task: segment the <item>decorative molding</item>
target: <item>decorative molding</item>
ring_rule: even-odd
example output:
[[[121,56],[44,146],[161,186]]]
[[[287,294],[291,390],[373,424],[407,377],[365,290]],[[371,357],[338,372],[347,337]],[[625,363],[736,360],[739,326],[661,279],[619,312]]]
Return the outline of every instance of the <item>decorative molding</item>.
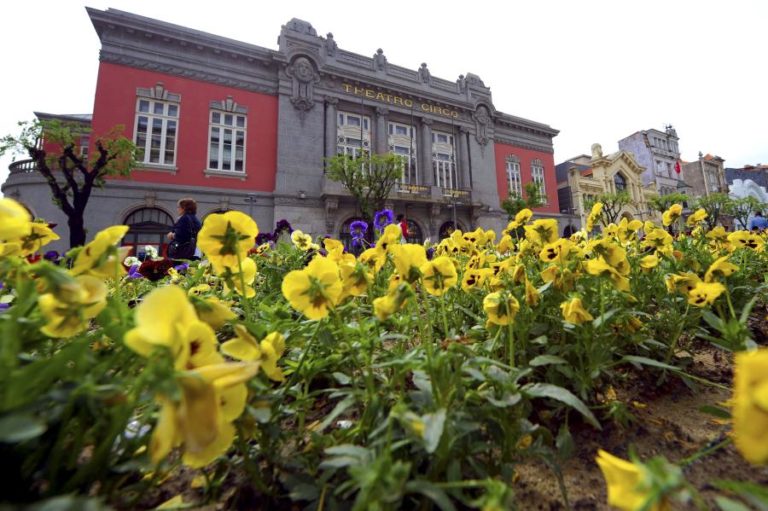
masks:
[[[422,117],[421,119],[421,123],[422,125],[431,126],[433,125],[434,121],[433,119],[426,117]]]
[[[214,177],[220,177],[232,179],[238,179],[242,181],[245,181],[248,175],[244,172],[230,171],[226,171],[214,169],[204,169],[203,173],[207,178]]]
[[[373,67],[374,71],[387,73],[388,64],[386,56],[383,53],[383,51],[380,47],[373,56]]]
[[[158,81],[154,87],[148,88],[137,88],[136,96],[159,100],[177,102],[181,102],[181,95],[176,93],[171,93],[165,89],[163,82]]]
[[[425,84],[429,84],[431,80],[431,74],[427,67],[427,63],[422,63],[420,67],[417,72],[419,77],[420,81]]]
[[[291,78],[292,82],[291,89],[291,102],[295,109],[299,110],[299,115],[302,121],[304,120],[306,113],[313,108],[315,104],[314,97],[314,86],[320,82],[320,77],[311,60],[307,57],[302,55],[295,58],[291,64],[286,69],[286,75]]]
[[[488,132],[490,124],[492,126],[492,119],[486,106],[482,104],[478,106],[476,112],[471,116],[475,122],[475,129],[476,127],[475,137],[478,143],[482,146],[486,146],[490,140]]]
[[[217,101],[215,100],[211,101],[209,105],[211,109],[215,109],[233,113],[244,114],[248,114],[248,108],[237,104],[231,95],[228,95],[226,99],[221,101]]]
[[[326,104],[335,106],[338,104],[339,100],[338,98],[330,96],[325,96],[325,98],[324,99]]]
[[[335,57],[338,47],[336,42],[335,42],[333,34],[329,32],[326,37],[325,44],[326,51],[326,55],[330,57]]]
[[[387,107],[385,107],[377,106],[375,110],[376,114],[380,116],[385,116],[389,115],[390,111]]]
[[[216,69],[208,67],[205,71],[197,70],[175,64],[157,62],[141,57],[131,57],[101,49],[100,61],[163,73],[196,80],[243,89],[248,91],[276,95],[278,90],[276,78],[273,86],[269,86],[256,82],[233,78],[226,73],[217,73]],[[244,76],[240,72],[238,76]]]
[[[540,145],[532,143],[525,142],[515,139],[505,137],[496,135],[493,138],[494,142],[504,144],[510,145],[524,149],[529,149],[551,154],[555,152],[551,145]]]

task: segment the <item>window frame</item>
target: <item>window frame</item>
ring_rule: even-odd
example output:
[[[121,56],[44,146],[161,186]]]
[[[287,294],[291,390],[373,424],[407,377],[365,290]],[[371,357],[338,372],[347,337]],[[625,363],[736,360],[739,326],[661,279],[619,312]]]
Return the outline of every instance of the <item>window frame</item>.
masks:
[[[246,175],[247,165],[247,139],[248,119],[247,112],[232,111],[222,108],[211,107],[209,111],[208,142],[206,166],[206,172],[215,173],[222,173],[240,176]],[[225,157],[224,159],[225,147],[224,138],[226,130],[232,130],[230,146],[229,169],[224,169]],[[212,150],[214,129],[219,131],[217,155],[217,167],[212,166]],[[242,154],[241,169],[235,168],[237,163],[237,146],[236,142],[238,133],[242,133]],[[232,116],[232,124],[226,124],[225,120],[227,116]],[[238,118],[243,118],[243,127],[238,126]],[[219,121],[214,123],[214,117],[219,114]]]
[[[142,167],[169,169],[175,170],[177,158],[181,108],[180,99],[178,95],[174,95],[178,100],[169,99],[165,97],[158,98],[153,95],[146,95],[139,93],[136,99],[133,137],[133,141],[137,148],[137,163]],[[157,161],[151,161],[152,151],[152,139],[155,120],[160,121],[160,144],[158,148],[159,157]],[[175,123],[173,138],[172,161],[167,164],[166,159],[168,149],[168,129],[171,122]],[[140,121],[141,117],[146,118],[146,126],[143,134],[144,140],[143,144],[139,144],[140,132]],[[147,111],[141,111],[142,102],[147,102]],[[162,113],[156,113],[156,105],[162,105]],[[176,107],[175,115],[170,114],[171,107]]]
[[[520,162],[520,158],[515,155],[509,155],[506,159],[506,171],[508,190],[508,196],[515,192],[517,197],[522,197],[523,190],[522,185],[522,178]],[[514,175],[516,179],[512,179]]]
[[[544,166],[543,162],[538,158],[531,161],[531,181],[539,184],[539,194],[542,200],[542,205],[548,205],[549,201],[547,195]]]

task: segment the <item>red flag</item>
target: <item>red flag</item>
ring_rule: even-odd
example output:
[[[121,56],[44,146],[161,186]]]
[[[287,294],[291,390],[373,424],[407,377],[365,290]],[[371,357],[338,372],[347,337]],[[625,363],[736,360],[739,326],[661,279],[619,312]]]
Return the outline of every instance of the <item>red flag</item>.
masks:
[[[676,173],[680,174],[681,170],[680,162],[681,161],[677,160],[674,168]]]

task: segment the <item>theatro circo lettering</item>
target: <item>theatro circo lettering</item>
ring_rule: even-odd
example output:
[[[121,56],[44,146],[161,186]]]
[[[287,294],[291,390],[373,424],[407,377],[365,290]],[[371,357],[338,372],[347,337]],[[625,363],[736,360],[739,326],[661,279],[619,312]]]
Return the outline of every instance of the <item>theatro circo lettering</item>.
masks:
[[[414,102],[410,99],[387,93],[379,92],[367,88],[354,86],[349,84],[341,84],[345,92],[377,101],[379,101],[394,105],[399,105],[408,108],[414,107]],[[451,109],[438,106],[427,103],[421,103],[418,108],[423,112],[436,114],[448,117],[459,118],[459,112]]]

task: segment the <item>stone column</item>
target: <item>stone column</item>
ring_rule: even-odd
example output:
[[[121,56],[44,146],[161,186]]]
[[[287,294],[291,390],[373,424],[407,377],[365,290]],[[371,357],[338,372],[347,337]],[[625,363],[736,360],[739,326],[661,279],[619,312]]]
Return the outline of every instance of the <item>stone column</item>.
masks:
[[[375,145],[374,149],[377,154],[385,154],[389,151],[388,144],[388,134],[387,117],[389,113],[389,109],[385,107],[376,107],[375,111],[376,117],[376,124]]]
[[[471,189],[472,185],[470,177],[470,167],[469,150],[467,140],[469,129],[461,125],[459,128],[458,144],[459,156],[460,160],[459,162],[460,166],[459,171],[460,187],[467,189]]]
[[[338,98],[326,97],[325,100],[326,105],[325,118],[325,129],[326,133],[325,146],[325,157],[328,158],[335,156],[337,151],[337,110]]]
[[[431,126],[433,122],[431,119],[426,118],[422,118],[421,140],[418,149],[420,154],[421,180],[422,184],[428,186],[432,186],[434,182],[432,166],[432,137]]]

